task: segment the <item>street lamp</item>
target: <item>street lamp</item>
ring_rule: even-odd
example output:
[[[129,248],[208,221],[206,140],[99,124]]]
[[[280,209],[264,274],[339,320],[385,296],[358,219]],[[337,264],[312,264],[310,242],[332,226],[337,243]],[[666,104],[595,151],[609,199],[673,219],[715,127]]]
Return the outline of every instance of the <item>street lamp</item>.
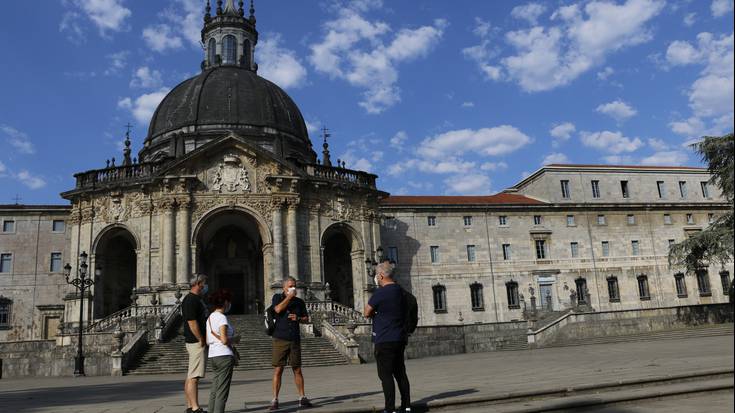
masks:
[[[75,367],[74,376],[85,376],[84,369],[83,340],[83,322],[85,291],[91,287],[96,282],[91,277],[87,277],[88,269],[87,260],[88,256],[86,252],[82,252],[79,257],[79,265],[77,271],[77,276],[70,279],[72,267],[68,262],[64,267],[65,278],[68,285],[72,285],[79,291],[80,295],[79,308],[78,347],[75,359]],[[95,276],[98,277],[101,275],[101,268],[95,269]]]

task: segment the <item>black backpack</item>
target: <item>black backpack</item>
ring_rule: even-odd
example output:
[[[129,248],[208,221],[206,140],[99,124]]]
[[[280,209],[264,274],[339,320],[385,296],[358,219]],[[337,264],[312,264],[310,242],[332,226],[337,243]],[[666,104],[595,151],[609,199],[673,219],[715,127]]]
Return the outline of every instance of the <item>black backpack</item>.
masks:
[[[402,288],[402,293],[403,297],[405,314],[403,330],[407,337],[415,332],[418,324],[418,306],[417,301],[414,295],[413,295],[405,289]]]
[[[277,313],[272,305],[265,310],[264,315],[264,319],[265,331],[267,335],[272,336],[275,329],[276,323]]]

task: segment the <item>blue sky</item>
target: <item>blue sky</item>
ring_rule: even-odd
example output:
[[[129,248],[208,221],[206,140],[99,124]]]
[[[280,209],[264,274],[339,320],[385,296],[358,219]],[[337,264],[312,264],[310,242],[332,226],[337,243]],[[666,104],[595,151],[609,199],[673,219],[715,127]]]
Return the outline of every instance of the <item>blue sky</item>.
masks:
[[[331,129],[331,153],[351,167],[379,174],[379,187],[394,194],[485,194],[500,191],[546,163],[583,163],[699,165],[699,160],[685,145],[703,134],[723,134],[733,130],[733,0],[486,1],[256,0],[260,40],[255,52],[260,74],[282,86],[297,102],[309,126],[312,141],[319,147],[319,127]],[[170,88],[198,73],[203,54],[198,42],[204,0],[50,0],[41,2],[15,1],[3,3],[0,79],[0,203],[11,203],[17,193],[24,203],[63,203],[57,194],[74,186],[73,173],[103,167],[107,158],[120,158],[126,123],[131,122],[134,153],[141,147],[152,110]]]

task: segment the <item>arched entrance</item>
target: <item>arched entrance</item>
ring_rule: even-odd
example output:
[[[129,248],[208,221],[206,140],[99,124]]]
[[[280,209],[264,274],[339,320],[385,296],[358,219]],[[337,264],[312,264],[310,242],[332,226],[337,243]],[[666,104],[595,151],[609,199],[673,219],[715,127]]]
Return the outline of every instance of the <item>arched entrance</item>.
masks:
[[[329,283],[332,300],[353,308],[355,299],[354,284],[360,285],[359,277],[356,283],[355,274],[361,274],[360,270],[364,265],[362,253],[362,243],[353,228],[345,224],[335,224],[326,229],[322,237],[322,246],[324,250],[324,270],[325,282]]]
[[[203,220],[196,233],[197,263],[197,272],[206,274],[209,278],[210,292],[223,288],[230,290],[233,295],[232,314],[256,314],[263,310],[264,280],[263,241],[260,235],[258,222],[248,213],[238,210],[224,210],[213,214]]]
[[[126,228],[119,226],[114,226],[103,232],[95,245],[95,263],[94,268],[101,269],[101,276],[95,283],[94,306],[94,318],[103,318],[132,304],[130,296],[136,286],[137,244],[135,237]]]

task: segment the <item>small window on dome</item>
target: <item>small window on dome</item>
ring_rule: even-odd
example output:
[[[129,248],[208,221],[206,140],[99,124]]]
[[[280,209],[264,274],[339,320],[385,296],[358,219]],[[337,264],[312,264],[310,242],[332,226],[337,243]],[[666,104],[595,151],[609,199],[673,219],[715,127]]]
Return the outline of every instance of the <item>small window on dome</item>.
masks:
[[[209,65],[214,65],[216,62],[216,40],[213,38],[211,38],[208,43],[208,59]]]
[[[251,61],[251,44],[250,40],[246,39],[245,39],[244,43],[243,52],[243,59],[244,65],[246,68],[250,68],[252,66]]]
[[[235,37],[231,35],[226,35],[223,40],[223,53],[222,51],[223,59],[223,63],[228,64],[232,64],[236,63],[236,41]]]

